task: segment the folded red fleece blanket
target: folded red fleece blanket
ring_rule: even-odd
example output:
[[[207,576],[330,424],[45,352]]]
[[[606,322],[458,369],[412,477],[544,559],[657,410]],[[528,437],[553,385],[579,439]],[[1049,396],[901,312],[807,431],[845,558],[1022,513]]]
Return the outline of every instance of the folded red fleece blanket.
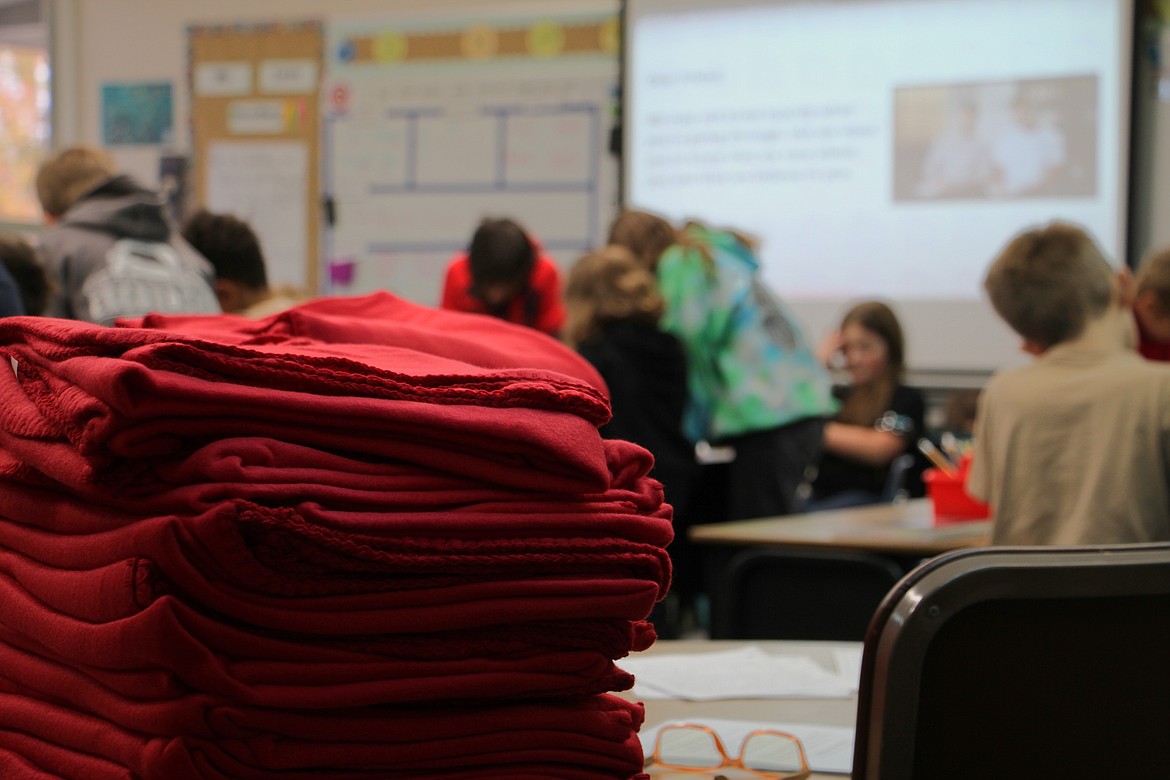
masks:
[[[0,521],[0,544],[31,559],[17,579],[43,602],[67,599],[74,616],[94,620],[134,615],[161,595],[176,594],[185,601],[237,621],[274,630],[308,632],[395,657],[461,657],[516,652],[526,647],[595,649],[613,659],[648,647],[653,638],[639,621],[662,590],[661,582],[592,580],[565,575],[554,580],[474,581],[403,589],[400,578],[346,575],[309,577],[301,566],[290,570],[273,554],[271,563],[259,561],[241,533],[246,524],[226,507],[196,519],[157,518],[95,534],[60,536],[18,522]],[[509,619],[534,626],[514,635]],[[43,563],[49,571],[41,577],[27,567]],[[423,630],[435,634],[439,648],[419,635]],[[493,616],[501,622],[484,625]]]
[[[384,291],[363,296],[319,298],[257,321],[229,315],[156,315],[120,321],[120,326],[156,329],[232,344],[278,342],[296,338],[332,344],[372,344],[405,347],[450,358],[485,369],[509,369],[523,367],[547,370],[575,377],[604,392],[605,384],[593,366],[558,341],[534,330],[489,317],[426,307],[400,299]]]
[[[351,585],[348,593],[319,595],[321,584],[296,587],[294,572],[268,578],[266,591],[241,587],[239,581],[247,578],[219,560],[220,567],[206,566],[160,546],[155,552],[164,563],[141,555],[80,568],[74,562],[68,569],[9,551],[0,554],[0,571],[6,571],[42,604],[58,605],[72,617],[92,622],[111,621],[136,615],[159,599],[172,595],[192,606],[247,625],[312,636],[357,640],[370,635],[462,631],[473,628],[556,620],[568,613],[581,620],[637,621],[644,618],[665,587],[662,581],[584,570],[574,573],[567,557],[560,573],[508,578],[506,573],[489,572],[478,579],[461,576],[459,584],[449,584],[453,578],[400,578],[400,585],[390,573],[374,579],[366,591]],[[42,557],[53,558],[42,550],[32,551]],[[617,648],[620,655],[634,648]]]
[[[554,491],[599,492],[609,487],[606,455],[594,423],[575,414],[547,409],[440,403],[350,395],[324,395],[281,388],[282,376],[265,385],[241,385],[226,377],[202,378],[164,370],[152,370],[120,358],[74,358],[49,370],[29,362],[21,363],[18,373],[0,372],[0,394],[9,400],[0,410],[0,446],[28,466],[54,468],[54,477],[65,471],[75,481],[95,481],[120,459],[150,459],[188,453],[209,440],[241,435],[283,439],[320,449],[396,459],[499,484]],[[303,377],[308,367],[294,361],[286,371]],[[20,350],[8,345],[0,353],[11,357]]]
[[[268,735],[321,742],[382,742],[400,749],[420,741],[482,737],[538,728],[576,732],[589,738],[623,742],[641,721],[641,706],[608,694],[532,701],[495,701],[477,706],[448,703],[444,706],[414,706],[388,702],[373,706],[346,706],[328,709],[269,708],[245,705],[217,695],[196,691],[158,691],[151,695],[131,697],[80,669],[12,646],[2,648],[4,662],[0,666],[0,691],[31,697],[103,718],[122,728],[150,736],[184,735],[206,738],[246,739]]]
[[[114,524],[106,532],[69,534],[69,518],[85,513],[85,506],[67,501],[35,503],[36,490],[18,491],[0,482],[0,497],[6,501],[0,517],[12,525],[0,526],[0,543],[58,567],[93,568],[128,558],[147,558],[178,584],[189,584],[191,569],[249,592],[288,595],[372,593],[391,588],[401,607],[416,601],[411,592],[426,587],[451,587],[469,584],[531,579],[632,580],[651,582],[664,593],[669,581],[669,558],[662,546],[615,537],[587,536],[557,536],[556,516],[530,516],[527,536],[505,537],[503,533],[471,539],[448,535],[400,533],[375,512],[332,512],[311,504],[282,509],[235,500],[193,517],[166,516]],[[48,534],[34,534],[35,524],[51,524]],[[471,516],[491,525],[494,515]],[[627,525],[634,525],[641,517],[625,517]],[[587,523],[588,515],[579,515],[578,524]],[[657,525],[663,518],[650,518]]]
[[[50,774],[68,778],[166,778],[170,780],[238,780],[309,776],[323,780],[390,778],[459,778],[552,777],[574,779],[629,778],[639,775],[642,762],[641,749],[633,727],[625,741],[600,739],[591,742],[572,731],[541,730],[508,732],[486,741],[476,738],[419,743],[400,760],[381,742],[311,742],[293,739],[211,740],[194,737],[148,737],[120,728],[106,720],[18,695],[0,693],[0,751],[21,756],[28,763]]]
[[[471,659],[432,662],[395,659],[367,659],[336,644],[325,647],[297,637],[270,636],[215,620],[170,597],[158,599],[138,614],[99,624],[79,620],[36,600],[11,578],[0,574],[0,638],[4,643],[84,671],[130,698],[157,697],[165,691],[195,690],[215,694],[236,702],[263,707],[324,708],[400,703],[493,701],[590,694],[629,688],[633,679],[602,655],[586,651],[562,652],[559,662],[549,660],[552,653],[537,653],[521,658]]]
[[[380,463],[343,457],[268,439],[233,438],[211,443],[178,462],[159,461],[147,464],[137,480],[106,485],[84,482],[64,486],[42,474],[21,470],[21,464],[0,452],[0,474],[5,462],[16,465],[0,481],[0,505],[7,515],[65,534],[90,533],[158,515],[198,515],[237,498],[272,506],[303,504],[351,512],[350,518],[361,525],[333,528],[387,536],[428,536],[463,539],[520,538],[528,536],[611,537],[664,546],[673,538],[669,507],[663,504],[661,484],[636,470],[614,463],[613,487],[601,494],[556,493],[510,489],[394,462]],[[59,462],[41,467],[67,480],[69,475]],[[312,459],[320,460],[321,468],[311,467]]]

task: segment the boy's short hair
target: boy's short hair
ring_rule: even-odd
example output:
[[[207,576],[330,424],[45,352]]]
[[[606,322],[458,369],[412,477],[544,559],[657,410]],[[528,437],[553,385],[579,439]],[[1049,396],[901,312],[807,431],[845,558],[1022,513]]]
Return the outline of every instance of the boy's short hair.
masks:
[[[89,146],[76,146],[61,151],[51,156],[41,164],[36,177],[36,191],[43,210],[49,217],[60,217],[86,193],[117,174],[117,166],[111,155],[102,149]]]
[[[248,223],[232,215],[212,213],[206,210],[200,210],[190,217],[184,225],[182,231],[183,238],[212,264],[217,278],[235,282],[255,292],[264,292],[268,287],[266,265],[258,237]]]
[[[1135,283],[1135,294],[1140,295],[1147,292],[1152,293],[1157,305],[1157,309],[1164,314],[1170,315],[1170,248],[1164,248],[1147,256],[1139,269]]]
[[[1045,349],[1079,336],[1089,321],[1105,312],[1114,296],[1114,271],[1095,241],[1082,229],[1072,224],[1055,222],[1023,232],[1012,239],[993,262],[987,273],[984,285],[999,316],[1022,337]]]
[[[530,238],[522,227],[511,219],[489,219],[482,221],[473,235],[468,252],[469,268],[472,280],[472,294],[476,295],[485,287],[493,285],[524,285],[528,280],[536,261],[536,253]]]

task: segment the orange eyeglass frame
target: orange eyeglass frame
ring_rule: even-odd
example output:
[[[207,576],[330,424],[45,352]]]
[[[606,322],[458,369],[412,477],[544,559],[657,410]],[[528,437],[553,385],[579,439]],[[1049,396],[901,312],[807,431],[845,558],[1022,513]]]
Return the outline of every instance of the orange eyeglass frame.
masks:
[[[686,723],[665,726],[658,733],[650,760],[654,764],[676,771],[700,773],[709,772],[729,767],[739,769],[763,777],[781,780],[806,780],[811,773],[803,746],[799,739],[792,734],[769,729],[758,729],[746,735],[741,743],[738,755],[734,757],[728,752],[722,740],[714,730],[703,725]],[[672,730],[696,730],[705,732],[710,735],[721,758],[721,762],[718,766],[700,767],[690,767],[673,764],[661,758],[662,735]],[[802,769],[792,773],[763,771],[744,766],[743,753],[748,742],[756,735],[769,735],[782,737],[791,740],[795,745],[799,753]]]

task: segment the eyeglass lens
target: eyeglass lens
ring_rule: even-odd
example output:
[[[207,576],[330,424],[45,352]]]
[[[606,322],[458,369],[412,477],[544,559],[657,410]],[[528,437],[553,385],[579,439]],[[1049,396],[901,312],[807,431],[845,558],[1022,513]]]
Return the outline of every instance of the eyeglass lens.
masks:
[[[663,730],[659,736],[658,752],[661,762],[678,767],[698,769],[714,769],[723,765],[724,760],[712,733],[698,728],[669,728]]]
[[[803,769],[799,744],[786,736],[765,733],[751,735],[742,748],[741,760],[745,768],[761,772],[784,773],[795,773]]]

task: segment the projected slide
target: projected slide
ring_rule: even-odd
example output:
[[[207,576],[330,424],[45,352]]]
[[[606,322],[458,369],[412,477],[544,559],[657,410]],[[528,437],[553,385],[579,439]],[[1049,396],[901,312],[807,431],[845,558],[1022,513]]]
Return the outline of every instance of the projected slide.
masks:
[[[997,322],[981,295],[982,276],[990,259],[1011,235],[1028,226],[1059,218],[1085,225],[1115,259],[1125,253],[1131,20],[1124,0],[880,0],[719,2],[715,0],[628,0],[626,23],[624,198],[626,205],[660,212],[674,219],[693,217],[742,229],[760,238],[765,278],[793,305],[814,334],[829,328],[851,300],[876,297],[893,301],[911,333],[911,365],[932,368],[993,368],[1015,357],[1015,342]]]

